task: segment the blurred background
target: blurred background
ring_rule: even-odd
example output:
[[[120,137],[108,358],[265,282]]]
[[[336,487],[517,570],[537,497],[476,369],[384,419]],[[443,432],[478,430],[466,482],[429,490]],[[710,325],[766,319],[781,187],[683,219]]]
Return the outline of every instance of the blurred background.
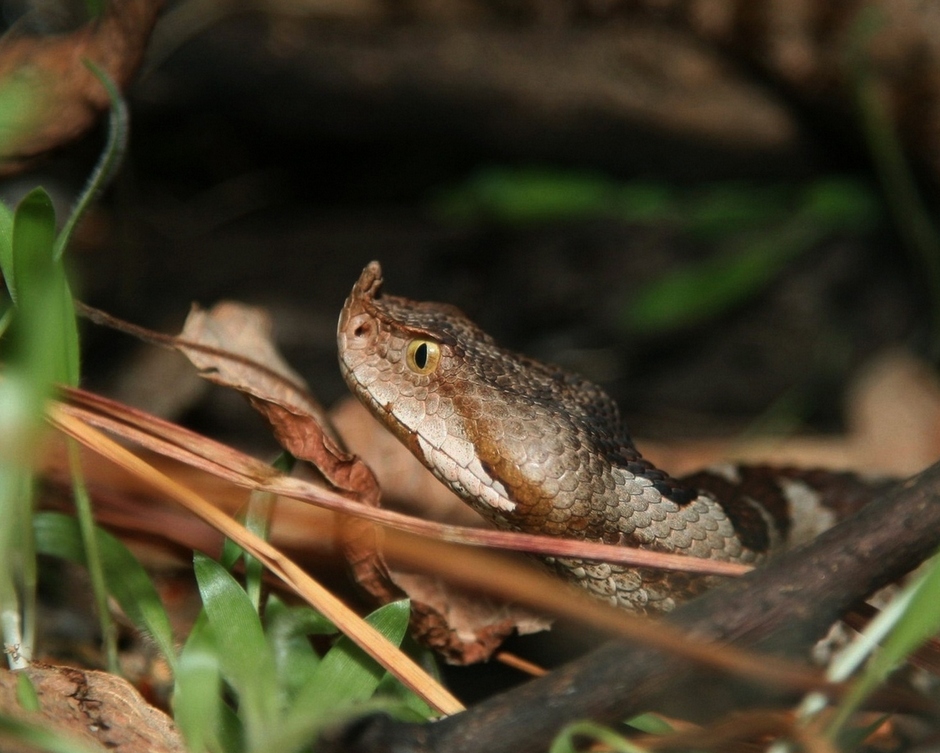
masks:
[[[931,214],[940,163],[936,128],[938,13],[922,3],[569,0],[181,0],[161,7],[151,35],[141,34],[142,63],[125,85],[132,125],[123,169],[79,231],[71,256],[79,298],[123,318],[167,332],[177,331],[192,301],[243,300],[269,308],[284,353],[328,405],[345,393],[335,365],[334,323],[345,295],[368,260],[382,261],[388,292],[455,303],[506,345],[582,372],[611,390],[637,433],[655,436],[727,433],[760,419],[780,428],[838,429],[844,382],[873,352],[901,343],[931,358],[936,351],[937,252]],[[238,398],[193,387],[192,376],[123,336],[87,327],[84,383],[247,447],[267,440]],[[0,195],[10,202],[39,182],[66,208],[78,193],[102,148],[106,130],[99,124],[19,167],[0,182]],[[7,0],[1,7],[8,30],[0,54],[18,39],[63,39],[89,28],[85,5]]]

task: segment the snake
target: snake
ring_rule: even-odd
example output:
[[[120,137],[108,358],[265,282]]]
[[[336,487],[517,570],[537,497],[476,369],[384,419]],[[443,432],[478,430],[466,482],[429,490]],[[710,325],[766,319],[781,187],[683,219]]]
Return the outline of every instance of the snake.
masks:
[[[375,260],[365,267],[342,308],[336,332],[340,370],[351,391],[440,481],[497,528],[758,566],[778,551],[808,541],[871,498],[871,486],[853,474],[725,464],[678,479],[644,459],[635,446],[614,400],[599,386],[581,376],[502,347],[457,308],[446,303],[422,302],[384,294],[381,265]],[[565,580],[614,605],[639,613],[661,613],[717,584],[719,577],[563,557],[546,557],[543,563]]]

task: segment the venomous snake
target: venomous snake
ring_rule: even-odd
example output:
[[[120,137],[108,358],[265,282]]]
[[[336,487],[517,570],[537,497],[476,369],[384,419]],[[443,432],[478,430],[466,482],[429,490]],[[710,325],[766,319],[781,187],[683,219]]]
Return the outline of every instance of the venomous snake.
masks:
[[[352,392],[435,476],[493,524],[504,529],[594,541],[757,565],[777,550],[806,541],[870,498],[872,488],[855,476],[817,471],[727,466],[678,479],[653,466],[636,450],[613,400],[600,387],[579,376],[502,348],[453,306],[384,295],[380,264],[372,261],[362,272],[340,314],[337,337],[341,371]],[[663,612],[712,585],[715,578],[574,559],[548,558],[547,564],[565,578],[607,601],[638,612]]]

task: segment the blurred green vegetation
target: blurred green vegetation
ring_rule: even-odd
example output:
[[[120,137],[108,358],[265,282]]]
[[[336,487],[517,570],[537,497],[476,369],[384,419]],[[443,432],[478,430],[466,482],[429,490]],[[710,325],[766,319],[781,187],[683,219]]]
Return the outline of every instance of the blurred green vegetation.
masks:
[[[618,182],[598,175],[529,169],[515,170],[493,168],[477,173],[464,184],[443,192],[432,201],[432,211],[441,221],[458,224],[487,222],[512,225],[612,219],[635,225],[667,228],[702,247],[702,258],[689,262],[634,292],[630,301],[624,304],[618,323],[626,333],[653,334],[701,325],[758,294],[793,261],[834,235],[868,233],[884,221],[881,203],[874,188],[861,181],[844,178],[824,178],[802,186],[752,184],[725,182],[685,189],[652,182]]]

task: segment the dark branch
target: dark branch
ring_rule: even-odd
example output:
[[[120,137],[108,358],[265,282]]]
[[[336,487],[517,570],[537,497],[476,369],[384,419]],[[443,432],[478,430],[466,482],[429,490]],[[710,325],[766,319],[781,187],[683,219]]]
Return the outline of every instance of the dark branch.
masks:
[[[938,463],[879,499],[806,546],[783,555],[746,576],[685,605],[663,618],[700,640],[739,646],[791,657],[803,657],[837,619],[866,596],[915,568],[940,545],[940,467]],[[544,751],[555,734],[568,723],[586,718],[613,724],[644,710],[675,711],[678,703],[684,713],[723,710],[740,701],[713,691],[714,685],[703,685],[703,676],[669,656],[640,645],[610,642],[586,656],[524,686],[492,698],[463,713],[430,725],[397,723],[384,716],[368,717],[324,736],[316,750],[352,753],[447,753]],[[752,687],[747,692],[752,702],[758,692]]]

